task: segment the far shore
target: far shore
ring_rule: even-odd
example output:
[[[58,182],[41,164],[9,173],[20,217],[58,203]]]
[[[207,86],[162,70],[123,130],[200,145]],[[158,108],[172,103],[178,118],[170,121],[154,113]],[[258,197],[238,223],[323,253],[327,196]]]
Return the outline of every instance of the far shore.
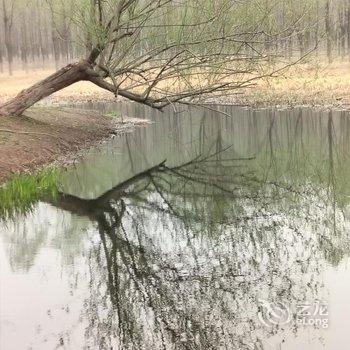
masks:
[[[144,125],[147,121],[134,119],[121,121],[116,118],[106,117],[94,111],[83,111],[66,109],[57,106],[72,103],[82,103],[91,101],[102,102],[115,101],[115,97],[109,93],[88,82],[80,82],[57,93],[26,112],[24,117],[1,118],[0,123],[0,184],[10,178],[11,174],[27,172],[32,172],[44,166],[57,162],[61,164],[70,157],[74,156],[80,151],[97,144],[112,135],[123,133],[136,125]],[[259,81],[257,85],[243,91],[231,98],[214,99],[219,103],[257,107],[290,107],[303,106],[327,108],[338,108],[350,110],[350,63],[341,63],[320,66],[306,65],[291,68],[284,76],[262,81]],[[21,71],[16,71],[12,77],[0,73],[0,103],[14,96],[23,89],[48,76],[54,70],[42,70],[27,74]]]
[[[237,90],[233,96],[220,98],[216,102],[256,107],[268,107],[275,106],[290,107],[301,106],[335,108],[350,109],[350,62],[335,62],[331,64],[321,64],[311,63],[295,66],[276,77],[258,81],[254,86],[241,90]],[[48,104],[59,105],[70,103],[82,103],[92,101],[115,101],[115,97],[110,93],[89,82],[80,82],[54,94],[39,104],[42,105]],[[0,103],[4,102],[22,90],[45,78],[55,71],[51,69],[45,69],[26,73],[20,70],[15,71],[13,77],[6,74],[0,74]]]

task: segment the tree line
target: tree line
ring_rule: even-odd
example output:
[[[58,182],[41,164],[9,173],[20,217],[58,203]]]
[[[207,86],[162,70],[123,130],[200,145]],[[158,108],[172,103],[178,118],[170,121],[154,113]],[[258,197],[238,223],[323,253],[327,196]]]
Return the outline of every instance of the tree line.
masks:
[[[84,12],[84,8],[90,0],[80,1],[78,5],[75,0],[0,0],[2,2],[0,6],[0,73],[8,70],[8,74],[12,74],[14,67],[27,71],[35,66],[42,67],[59,67],[75,58],[80,57],[86,49],[82,43],[87,39],[82,37],[81,25],[72,14],[80,11]],[[334,58],[350,59],[350,2],[345,0],[263,0],[258,2],[246,1],[242,9],[248,15],[247,22],[253,21],[257,11],[265,11],[267,15],[265,25],[267,31],[278,33],[280,28],[286,32],[277,40],[273,41],[271,37],[265,37],[265,49],[272,53],[278,54],[282,51],[287,59],[304,54],[315,47],[317,54],[325,56],[330,63]],[[285,23],[292,23],[292,27],[286,28]]]
[[[57,67],[80,55],[79,46],[74,44],[79,35],[71,17],[73,1],[67,0],[61,0],[50,3],[45,0],[1,0],[0,9],[0,72],[4,72],[7,68],[10,75],[12,74],[14,67],[21,68],[26,71],[35,66],[43,67],[49,67],[53,64]]]

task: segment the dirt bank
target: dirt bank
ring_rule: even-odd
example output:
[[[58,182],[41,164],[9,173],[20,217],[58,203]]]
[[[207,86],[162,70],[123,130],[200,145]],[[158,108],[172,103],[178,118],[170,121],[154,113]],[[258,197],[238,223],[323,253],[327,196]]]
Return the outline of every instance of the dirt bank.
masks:
[[[122,122],[114,118],[105,117],[97,112],[93,111],[57,108],[41,108],[32,108],[25,113],[25,117],[20,117],[0,118],[0,183],[5,181],[14,173],[31,171],[56,161],[61,163],[70,156],[85,148],[95,145],[100,141],[114,134],[119,134],[128,131],[135,126],[147,124],[147,121],[136,119],[126,119]]]

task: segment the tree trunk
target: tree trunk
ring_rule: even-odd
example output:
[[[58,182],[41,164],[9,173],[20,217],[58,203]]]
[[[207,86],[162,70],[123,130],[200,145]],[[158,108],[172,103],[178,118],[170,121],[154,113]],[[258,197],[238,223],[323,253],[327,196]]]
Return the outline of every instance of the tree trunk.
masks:
[[[89,76],[88,69],[91,69],[91,64],[87,61],[83,60],[74,64],[69,64],[47,78],[41,81],[29,88],[20,92],[17,96],[4,104],[0,108],[0,116],[20,115],[27,109],[37,102],[53,93],[82,80],[87,80]]]
[[[12,39],[13,41],[12,34],[12,18],[9,18],[6,14],[6,12],[4,12],[4,18],[3,16],[4,26],[4,37],[5,45],[7,53],[8,65],[9,75],[11,75],[12,77],[13,71],[13,52]]]
[[[59,39],[55,30],[53,28],[51,33],[52,35],[53,54],[55,63],[55,68],[58,69],[60,65],[60,50]]]
[[[347,12],[347,47],[348,53],[347,53],[350,60],[350,5],[348,5]]]
[[[344,60],[346,53],[346,28],[346,20],[345,11],[342,11],[340,15],[340,31],[341,39],[340,37],[341,52],[341,56],[342,60]]]
[[[28,73],[28,47],[27,32],[27,28],[26,24],[25,19],[23,19],[21,29],[21,36],[22,42],[20,48],[22,65],[25,72]]]
[[[3,67],[4,53],[2,48],[2,44],[0,40],[0,73],[3,73]]]
[[[331,1],[327,0],[325,8],[325,25],[326,35],[327,55],[329,63],[333,62],[332,61],[332,37],[331,28],[330,9],[330,2]]]

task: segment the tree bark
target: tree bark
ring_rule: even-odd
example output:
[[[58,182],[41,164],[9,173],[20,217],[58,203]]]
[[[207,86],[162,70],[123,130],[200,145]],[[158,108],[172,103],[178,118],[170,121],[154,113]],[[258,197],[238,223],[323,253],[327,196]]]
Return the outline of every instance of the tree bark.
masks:
[[[325,25],[326,35],[327,55],[329,63],[333,62],[332,61],[332,37],[331,28],[330,9],[330,2],[331,1],[327,0],[325,7]]]
[[[15,97],[1,106],[0,107],[0,116],[13,116],[20,115],[27,109],[42,99],[58,91],[79,81],[88,80],[89,77],[88,70],[91,69],[91,64],[85,60],[72,64],[67,65],[50,76],[27,89],[22,91]]]
[[[2,48],[2,44],[0,40],[0,73],[3,73],[3,67],[4,53]],[[1,41],[1,37],[0,39]]]
[[[21,30],[21,34],[22,42],[20,47],[21,59],[23,68],[26,73],[28,73],[28,47],[27,32],[27,28],[25,19],[23,19],[22,22]]]
[[[5,3],[5,0],[3,0],[2,5],[3,16],[4,28],[4,37],[5,45],[7,53],[8,63],[9,75],[11,75],[12,77],[13,71],[13,50],[12,39],[13,41],[12,35],[13,13],[13,5],[11,11],[8,10]]]

